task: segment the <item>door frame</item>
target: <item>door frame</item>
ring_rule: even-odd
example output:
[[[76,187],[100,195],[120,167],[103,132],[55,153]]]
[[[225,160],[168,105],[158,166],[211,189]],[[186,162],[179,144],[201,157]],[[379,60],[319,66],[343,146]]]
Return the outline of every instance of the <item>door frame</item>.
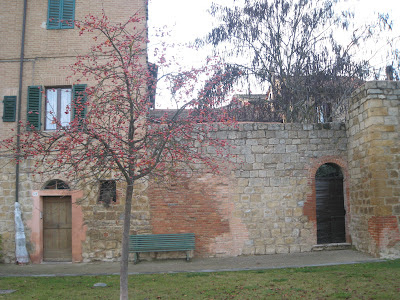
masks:
[[[72,256],[72,204],[70,196],[47,196],[43,197],[42,196],[43,202],[43,261],[50,262],[72,262]],[[48,213],[55,207],[58,213],[49,215]],[[61,249],[59,246],[60,241],[62,243],[66,242]],[[46,249],[46,245],[48,245],[50,249]],[[62,220],[60,220],[59,216],[62,216]],[[50,220],[46,221],[47,216]],[[55,246],[53,242],[55,242],[57,246]],[[54,255],[54,251],[58,254]],[[61,229],[59,226],[63,225]],[[51,232],[52,234],[45,234]],[[55,219],[54,216],[58,216]]]
[[[68,196],[71,197],[72,229],[72,262],[82,262],[83,259],[82,254],[82,244],[86,239],[87,226],[84,224],[82,206],[78,204],[78,200],[83,197],[83,191],[59,190],[32,190],[31,194],[33,206],[32,207],[32,219],[26,223],[31,230],[31,235],[30,239],[34,250],[30,253],[31,263],[43,263],[43,197],[49,196],[58,197]]]
[[[307,192],[306,200],[303,207],[303,212],[304,216],[308,217],[309,222],[314,226],[312,227],[313,233],[313,239],[312,243],[317,246],[317,231],[316,208],[316,197],[315,176],[317,171],[321,166],[325,164],[330,163],[338,165],[341,169],[343,176],[343,187],[344,205],[346,213],[345,216],[345,231],[346,243],[352,243],[352,239],[350,234],[349,225],[351,221],[351,207],[349,201],[350,197],[349,196],[350,187],[349,189],[349,177],[347,163],[342,157],[338,156],[322,156],[324,157],[316,158],[311,160],[309,165],[306,166],[307,174],[308,172],[307,178],[308,194]]]

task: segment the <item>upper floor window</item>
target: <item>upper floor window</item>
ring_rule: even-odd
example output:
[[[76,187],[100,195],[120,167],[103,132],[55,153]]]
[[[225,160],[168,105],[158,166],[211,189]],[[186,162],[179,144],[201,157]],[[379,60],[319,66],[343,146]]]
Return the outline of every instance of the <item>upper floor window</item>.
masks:
[[[74,28],[75,1],[76,0],[48,0],[48,10],[47,29],[63,29]]]
[[[86,107],[87,103],[86,84],[78,84],[71,87],[62,87],[46,88],[46,100],[44,112],[45,114],[45,130],[53,130],[57,129],[57,126],[66,126],[73,120],[78,119],[78,126],[82,126],[83,122],[86,117]],[[42,96],[43,90],[42,86],[28,86],[27,111],[28,130],[40,130],[42,126]]]
[[[72,88],[50,88],[46,90],[46,103],[45,126],[45,130],[53,130],[57,129],[57,124],[64,126],[68,126],[71,120],[71,102]]]

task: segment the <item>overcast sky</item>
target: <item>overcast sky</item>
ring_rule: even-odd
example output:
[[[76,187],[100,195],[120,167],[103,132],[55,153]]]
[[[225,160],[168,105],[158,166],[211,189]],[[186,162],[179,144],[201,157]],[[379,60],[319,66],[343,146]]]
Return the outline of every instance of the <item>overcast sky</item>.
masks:
[[[207,10],[210,8],[212,3],[231,5],[234,0],[149,0],[149,27],[150,51],[163,40],[167,39],[156,36],[157,28],[164,32],[169,31],[170,35],[167,40],[169,43],[181,43],[181,44],[193,42],[196,38],[205,36],[213,27],[216,21],[211,17]],[[345,10],[350,10],[355,12],[355,21],[360,23],[376,20],[378,13],[389,13],[390,17],[393,22],[393,27],[392,36],[400,36],[400,0],[342,0],[341,8]],[[205,49],[199,52],[176,46],[169,48],[168,55],[174,56],[174,58],[184,65],[198,65],[202,63],[208,53]],[[375,58],[375,65],[385,65],[391,62],[386,61],[385,51],[381,49],[383,45],[378,43],[374,46],[379,53]],[[162,95],[157,97],[156,102],[163,107],[170,107],[165,99],[169,96]],[[400,40],[396,45],[400,49]],[[151,52],[149,57],[151,61]]]

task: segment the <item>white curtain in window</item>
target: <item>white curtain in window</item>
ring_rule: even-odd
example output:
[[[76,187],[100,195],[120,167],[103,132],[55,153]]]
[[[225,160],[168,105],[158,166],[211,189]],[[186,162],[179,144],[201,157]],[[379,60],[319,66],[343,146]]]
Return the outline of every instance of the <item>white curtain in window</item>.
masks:
[[[61,115],[59,119],[60,121],[62,126],[68,126],[71,120],[71,89],[61,89]]]
[[[47,89],[46,106],[46,130],[55,130],[56,128],[56,124],[54,120],[55,119],[57,118],[57,90],[55,89],[49,89],[48,91]]]

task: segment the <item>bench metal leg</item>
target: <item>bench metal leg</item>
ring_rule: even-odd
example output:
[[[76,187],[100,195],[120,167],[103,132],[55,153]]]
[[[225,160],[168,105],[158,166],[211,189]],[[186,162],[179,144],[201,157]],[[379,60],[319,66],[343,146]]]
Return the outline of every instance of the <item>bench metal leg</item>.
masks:
[[[186,261],[189,262],[190,260],[190,251],[186,251]]]
[[[139,253],[135,252],[134,255],[134,264],[137,264],[139,261]]]

